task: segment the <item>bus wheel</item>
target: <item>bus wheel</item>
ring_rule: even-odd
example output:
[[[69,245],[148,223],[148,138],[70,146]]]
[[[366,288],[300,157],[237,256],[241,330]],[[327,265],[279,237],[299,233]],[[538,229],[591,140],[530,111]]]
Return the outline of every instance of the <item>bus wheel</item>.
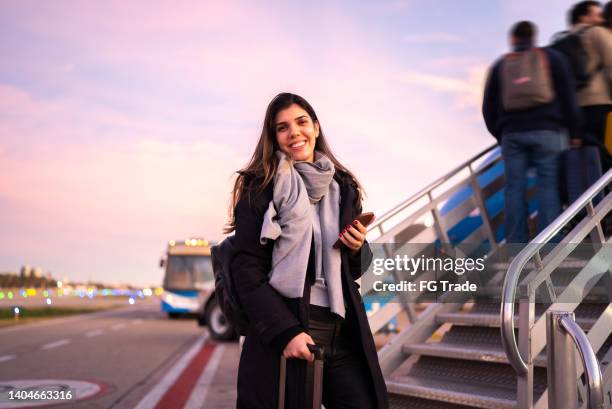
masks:
[[[236,334],[233,327],[226,319],[215,297],[208,306],[206,312],[206,321],[208,324],[209,330],[211,334],[211,338],[217,340],[232,340],[236,338]]]

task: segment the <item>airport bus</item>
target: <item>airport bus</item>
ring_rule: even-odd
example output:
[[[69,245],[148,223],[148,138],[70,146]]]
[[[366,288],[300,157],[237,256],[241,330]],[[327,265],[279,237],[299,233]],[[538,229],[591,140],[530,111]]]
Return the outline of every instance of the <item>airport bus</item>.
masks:
[[[212,243],[200,238],[192,238],[182,241],[169,240],[165,257],[160,260],[160,267],[165,268],[163,283],[164,291],[161,298],[161,305],[162,311],[166,312],[169,318],[177,318],[181,316],[197,316],[199,325],[208,325],[212,337],[216,339],[230,339],[234,337],[235,331],[225,319],[221,310],[218,306],[214,294],[214,278],[210,250]]]

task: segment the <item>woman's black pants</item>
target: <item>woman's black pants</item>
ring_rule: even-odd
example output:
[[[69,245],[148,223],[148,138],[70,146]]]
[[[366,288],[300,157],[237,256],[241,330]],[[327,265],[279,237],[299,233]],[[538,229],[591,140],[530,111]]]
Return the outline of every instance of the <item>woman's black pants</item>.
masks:
[[[309,334],[317,345],[323,346],[324,350],[323,397],[323,404],[326,409],[376,409],[376,402],[372,379],[361,345],[358,332],[351,327],[346,321],[334,314],[327,308],[310,305]]]

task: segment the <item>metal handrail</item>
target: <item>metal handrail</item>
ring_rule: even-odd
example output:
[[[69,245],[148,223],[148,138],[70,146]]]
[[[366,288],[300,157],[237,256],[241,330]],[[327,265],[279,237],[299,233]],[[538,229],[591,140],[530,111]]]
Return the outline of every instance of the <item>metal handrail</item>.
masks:
[[[462,170],[469,167],[473,162],[479,159],[499,146],[498,144],[494,144],[482,151],[433,182],[415,193],[407,199],[392,208],[370,225],[368,230],[372,231],[407,207],[416,202],[433,190],[452,178]]]
[[[597,357],[585,333],[575,321],[568,315],[564,315],[559,320],[560,325],[567,331],[575,343],[581,358],[586,378],[587,383],[588,409],[601,409],[603,406],[603,380],[601,370],[597,360]],[[569,377],[574,374],[568,374]]]
[[[598,195],[612,180],[612,168],[589,188],[557,218],[543,230],[514,258],[509,267],[505,279],[502,292],[501,309],[500,315],[502,344],[511,365],[519,375],[525,375],[528,371],[527,364],[520,355],[514,331],[514,301],[520,274],[528,261],[548,242],[572,219]]]

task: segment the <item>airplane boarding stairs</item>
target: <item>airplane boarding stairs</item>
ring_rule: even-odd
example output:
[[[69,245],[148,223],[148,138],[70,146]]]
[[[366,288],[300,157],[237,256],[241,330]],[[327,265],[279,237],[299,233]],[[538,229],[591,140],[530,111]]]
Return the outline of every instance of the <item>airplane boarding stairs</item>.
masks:
[[[612,248],[602,230],[602,220],[612,209],[612,193],[598,200],[612,182],[612,171],[605,175],[573,204],[550,226],[542,232],[510,262],[498,262],[499,273],[487,283],[489,291],[504,296],[496,302],[478,303],[471,299],[454,297],[443,303],[446,294],[437,302],[416,302],[399,293],[369,317],[372,333],[378,332],[390,321],[403,314],[411,322],[379,350],[379,358],[389,393],[391,408],[438,409],[505,408],[552,408],[548,403],[546,311],[574,311],[576,323],[588,334],[588,342],[596,355],[603,382],[588,389],[581,360],[576,361],[575,374],[562,377],[577,394],[576,403],[567,407],[587,408],[588,396],[603,395],[603,408],[612,408],[612,365],[608,365],[612,358],[612,308],[608,295],[612,293]],[[410,243],[413,258],[433,242],[450,253],[460,245],[465,255],[466,248],[485,248],[490,257],[503,253],[505,245],[503,239],[503,165],[498,149],[490,147],[387,213],[371,226],[368,235],[370,243],[383,246],[388,257],[402,244]],[[576,259],[571,252],[577,246],[569,243],[586,243],[594,249],[592,258]],[[544,246],[561,230],[564,236],[561,243]],[[536,301],[536,293],[547,295],[548,302]],[[527,195],[533,199],[535,190],[532,185]],[[562,371],[551,364],[554,374]],[[592,380],[592,374],[588,369],[586,378]],[[575,273],[563,274],[564,269]],[[532,211],[530,225],[536,212]]]

